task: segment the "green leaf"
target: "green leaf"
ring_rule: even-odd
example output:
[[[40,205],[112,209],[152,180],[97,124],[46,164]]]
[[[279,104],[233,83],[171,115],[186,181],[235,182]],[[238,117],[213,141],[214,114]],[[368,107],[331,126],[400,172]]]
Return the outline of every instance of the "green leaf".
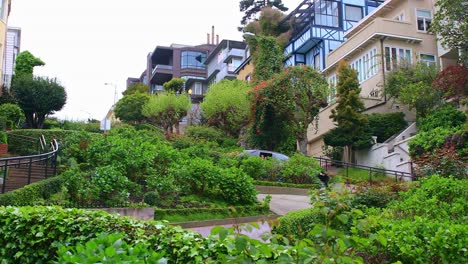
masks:
[[[348,216],[344,214],[341,214],[337,216],[337,219],[341,221],[343,224],[347,224],[349,219],[349,218]]]
[[[247,246],[247,239],[245,237],[241,236],[240,237],[236,237],[235,242],[236,250],[241,251],[243,251]]]

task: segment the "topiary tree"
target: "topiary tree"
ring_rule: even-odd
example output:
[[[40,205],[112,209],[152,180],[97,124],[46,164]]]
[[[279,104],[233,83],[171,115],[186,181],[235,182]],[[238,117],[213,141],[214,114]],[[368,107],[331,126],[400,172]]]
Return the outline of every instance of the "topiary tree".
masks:
[[[33,74],[33,68],[37,66],[42,66],[46,64],[40,59],[36,57],[28,51],[24,51],[19,53],[16,59],[15,66],[15,75],[21,75],[26,74],[24,75],[32,76]]]
[[[122,94],[125,96],[134,94],[139,93],[144,93],[149,94],[149,86],[145,84],[141,83],[132,83]]]
[[[227,136],[238,137],[241,129],[243,127],[248,123],[250,114],[248,92],[251,88],[247,81],[235,80],[223,80],[211,86],[201,105],[204,117],[208,120],[208,124],[222,130]]]
[[[185,94],[177,95],[172,92],[165,92],[151,96],[149,100],[143,107],[142,112],[145,117],[152,119],[156,123],[160,125],[167,133],[174,133],[174,126],[176,129],[176,133],[179,134],[179,123],[184,116],[186,116],[191,107],[190,97]]]
[[[143,106],[149,101],[150,97],[148,94],[142,93],[136,93],[134,94],[127,95],[118,101],[115,107],[115,115],[121,120],[125,122],[134,124],[138,124],[145,120],[145,116],[142,113]]]
[[[335,123],[337,127],[324,135],[325,144],[334,147],[346,147],[345,154],[348,161],[351,160],[351,155],[353,150],[370,146],[372,143],[370,135],[366,133],[368,122],[367,116],[362,113],[365,109],[365,107],[359,96],[361,90],[359,84],[357,77],[357,72],[351,68],[347,62],[341,61],[338,66],[337,101],[337,106],[332,111],[330,117]]]
[[[163,84],[165,91],[172,92],[179,94],[181,94],[183,91],[184,93],[184,88],[185,80],[184,80],[180,78],[174,78],[169,81]]]
[[[241,12],[245,12],[244,16],[242,17],[241,24],[243,26],[247,25],[249,20],[253,17],[264,8],[267,7],[273,7],[284,12],[288,10],[288,8],[284,6],[284,5],[281,0],[241,0],[239,6],[240,6],[240,10]],[[238,27],[239,31],[241,31],[245,28],[242,27]]]
[[[268,142],[271,127],[279,123],[284,122],[293,134],[298,142],[300,151],[304,154],[307,154],[307,131],[308,127],[314,120],[319,112],[320,108],[327,105],[326,100],[328,93],[328,85],[326,79],[318,72],[312,68],[307,66],[296,66],[288,68],[279,74],[274,75],[269,81],[261,83],[254,87],[252,94],[252,105],[253,123],[256,134]]]
[[[280,11],[276,9],[270,7],[266,7],[261,10],[261,14],[259,19],[249,23],[244,29],[245,32],[249,32],[254,34],[257,36],[268,36],[275,37],[278,44],[282,50],[289,40],[291,36],[291,31],[290,33],[291,26],[287,23],[282,23],[285,17],[285,15]]]
[[[26,75],[19,75],[14,78],[11,89],[18,102],[18,105],[23,109],[28,127],[33,128],[42,128],[45,120],[46,116],[62,109],[66,102],[67,95],[64,87],[58,83],[57,79],[52,79],[45,77],[34,77],[24,74]]]

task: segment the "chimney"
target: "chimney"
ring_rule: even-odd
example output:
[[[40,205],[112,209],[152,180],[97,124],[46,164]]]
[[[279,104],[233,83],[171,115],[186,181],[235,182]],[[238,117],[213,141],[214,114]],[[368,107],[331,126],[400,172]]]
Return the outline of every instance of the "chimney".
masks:
[[[207,44],[210,44],[210,35],[211,34],[207,33]]]
[[[216,38],[216,43],[218,46],[219,42],[219,36],[217,33]]]
[[[212,29],[212,37],[211,35],[212,39],[212,43],[210,44],[214,44],[215,32],[215,28],[213,24]]]

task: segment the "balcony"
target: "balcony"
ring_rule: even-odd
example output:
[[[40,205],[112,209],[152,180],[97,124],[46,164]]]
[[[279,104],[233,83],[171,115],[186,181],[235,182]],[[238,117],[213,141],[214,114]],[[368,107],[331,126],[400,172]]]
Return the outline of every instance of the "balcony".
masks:
[[[414,25],[408,22],[400,21],[384,18],[376,18],[361,29],[353,34],[343,43],[326,57],[326,70],[336,64],[341,60],[350,58],[355,54],[361,51],[369,44],[382,38],[389,39],[402,40],[409,43],[418,43],[423,40],[419,38],[415,38],[416,34],[416,29]],[[345,35],[349,37],[349,34]]]
[[[168,73],[165,71],[169,71],[172,72],[173,67],[170,65],[157,65],[153,68],[152,72],[153,76],[157,71],[159,72]]]
[[[224,58],[224,63],[228,63],[234,58],[241,59],[243,58],[245,54],[245,50],[241,49],[230,49],[229,51],[224,54],[223,53],[225,60]]]

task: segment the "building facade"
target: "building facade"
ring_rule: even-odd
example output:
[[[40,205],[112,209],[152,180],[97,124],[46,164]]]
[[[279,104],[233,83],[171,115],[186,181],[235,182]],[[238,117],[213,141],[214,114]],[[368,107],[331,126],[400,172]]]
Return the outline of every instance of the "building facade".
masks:
[[[332,91],[329,101],[329,106],[321,110],[319,117],[320,123],[317,131],[311,128],[308,132],[309,143],[308,148],[308,154],[315,156],[323,156],[323,135],[336,126],[329,117],[332,109],[336,106],[334,95],[334,88],[337,82],[337,65],[342,60],[347,61],[353,69],[357,71],[361,89],[360,96],[367,109],[365,113],[386,112],[404,112],[406,121],[415,122],[415,114],[404,105],[399,104],[392,100],[388,100],[383,90],[385,83],[385,75],[403,63],[412,64],[418,62],[440,66],[441,62],[436,37],[428,32],[435,9],[433,1],[411,0],[387,0],[343,33],[344,41],[332,50],[328,50],[324,63],[324,68],[320,68],[328,80]],[[444,59],[445,64],[456,63],[456,60]]]
[[[242,63],[244,59],[246,46],[245,42],[230,40],[222,40],[216,47],[209,55],[206,60],[205,64],[207,65],[207,85],[208,87],[224,79],[236,79],[237,77],[235,71]]]
[[[3,84],[8,90],[11,86],[11,82],[14,71],[15,63],[17,56],[20,51],[21,37],[21,29],[13,27],[8,27],[7,31],[5,47],[5,52],[3,64]]]
[[[11,6],[11,0],[0,0],[0,61],[3,63],[5,59],[5,52],[7,36],[8,27],[7,24]],[[2,88],[4,84],[3,79],[4,71],[3,66],[0,71],[0,79],[2,82]],[[2,92],[0,88],[0,96]]]

